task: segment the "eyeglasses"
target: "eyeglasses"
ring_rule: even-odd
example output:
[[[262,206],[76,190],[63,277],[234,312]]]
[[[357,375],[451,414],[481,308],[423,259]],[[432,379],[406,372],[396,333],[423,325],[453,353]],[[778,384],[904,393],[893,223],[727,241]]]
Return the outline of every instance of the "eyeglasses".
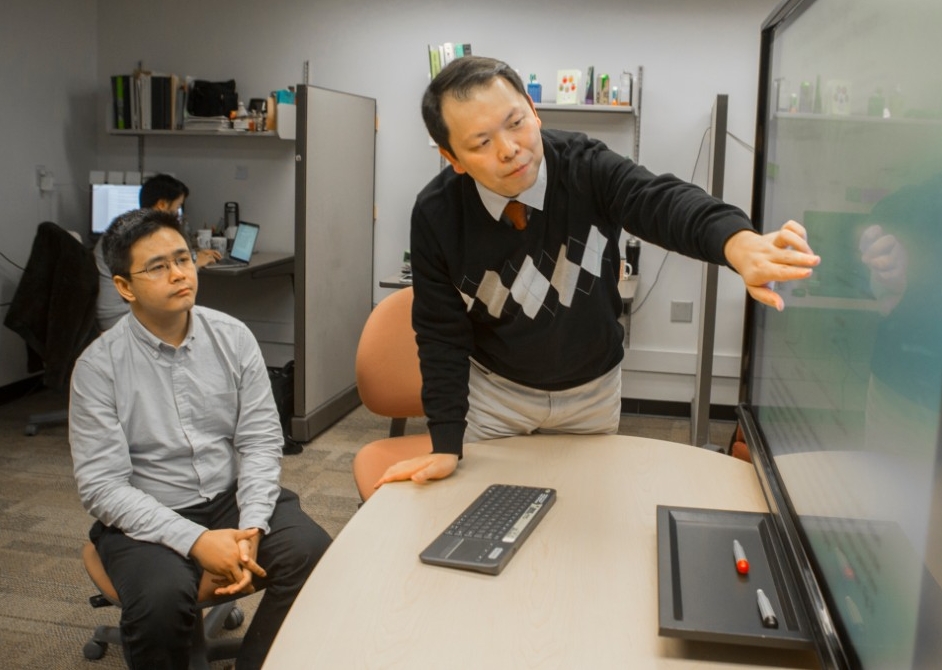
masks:
[[[156,280],[161,280],[167,278],[171,270],[171,266],[175,266],[182,271],[186,272],[194,264],[196,256],[195,252],[186,252],[180,254],[169,260],[156,260],[147,265],[143,270],[128,273],[131,275],[145,274],[149,279]]]

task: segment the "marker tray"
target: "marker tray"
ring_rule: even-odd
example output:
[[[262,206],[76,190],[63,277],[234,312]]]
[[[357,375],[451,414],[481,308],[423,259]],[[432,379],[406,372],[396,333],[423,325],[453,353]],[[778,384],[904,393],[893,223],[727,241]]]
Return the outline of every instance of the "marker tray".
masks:
[[[657,506],[659,635],[693,640],[781,648],[813,648],[810,628],[800,606],[795,588],[778,557],[782,556],[769,514],[703,509]],[[768,597],[778,621],[777,629],[763,626],[758,607],[756,591],[761,588]],[[749,573],[743,576],[737,572],[733,552],[733,540],[739,540],[749,562]]]

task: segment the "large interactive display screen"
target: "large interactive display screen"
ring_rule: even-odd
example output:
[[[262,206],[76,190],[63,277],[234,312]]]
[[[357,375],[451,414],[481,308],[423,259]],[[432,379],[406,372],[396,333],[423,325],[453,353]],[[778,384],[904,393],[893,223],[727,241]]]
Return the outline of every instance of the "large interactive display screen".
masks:
[[[942,67],[942,3],[936,0],[791,0],[780,5],[763,28],[753,219],[764,230],[773,230],[791,218],[803,223],[822,263],[810,279],[777,286],[786,304],[783,313],[752,304],[747,314],[742,400],[748,416],[755,420],[757,464],[767,460],[768,476],[780,490],[782,509],[798,543],[796,574],[819,590],[827,611],[808,612],[817,619],[822,658],[827,666],[896,669],[942,667],[942,458],[939,433],[942,398]]]

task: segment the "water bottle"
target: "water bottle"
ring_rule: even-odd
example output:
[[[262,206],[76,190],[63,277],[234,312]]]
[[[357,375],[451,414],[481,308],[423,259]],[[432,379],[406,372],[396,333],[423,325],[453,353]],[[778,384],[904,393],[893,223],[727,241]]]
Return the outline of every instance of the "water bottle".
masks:
[[[529,82],[527,85],[527,92],[534,103],[541,103],[542,86],[537,80],[536,74],[529,74]]]

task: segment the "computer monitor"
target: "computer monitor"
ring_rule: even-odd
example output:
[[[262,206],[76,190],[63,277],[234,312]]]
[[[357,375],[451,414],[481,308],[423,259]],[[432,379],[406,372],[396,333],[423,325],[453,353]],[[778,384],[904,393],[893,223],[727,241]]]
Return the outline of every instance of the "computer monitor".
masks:
[[[786,304],[782,312],[750,302],[746,313],[740,415],[792,579],[797,585],[823,667],[905,670],[942,667],[942,343],[942,102],[941,43],[938,37],[942,6],[937,0],[901,0],[893,3],[840,0],[789,0],[781,4],[763,26],[752,219],[763,233],[777,229],[788,219],[804,220],[822,263],[810,279],[776,285]]]
[[[104,233],[116,217],[131,210],[139,208],[140,185],[110,184],[91,184],[90,209],[91,232],[94,237]]]

